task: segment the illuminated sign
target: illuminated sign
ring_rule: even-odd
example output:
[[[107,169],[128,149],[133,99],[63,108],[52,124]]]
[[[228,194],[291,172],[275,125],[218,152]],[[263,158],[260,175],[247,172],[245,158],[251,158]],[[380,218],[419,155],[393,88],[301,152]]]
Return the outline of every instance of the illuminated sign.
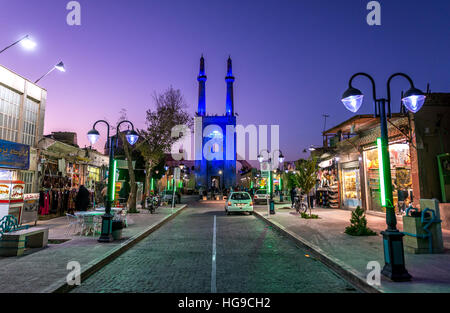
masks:
[[[382,151],[382,142],[381,138],[377,138],[378,159],[379,163],[379,175],[380,185],[381,205],[382,207],[386,207],[386,193],[385,186],[384,167],[384,163]]]

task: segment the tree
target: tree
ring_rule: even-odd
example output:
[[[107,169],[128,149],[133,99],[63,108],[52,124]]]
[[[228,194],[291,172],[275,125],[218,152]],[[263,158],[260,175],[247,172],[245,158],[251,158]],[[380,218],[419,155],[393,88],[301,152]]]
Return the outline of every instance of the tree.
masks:
[[[137,146],[145,160],[146,175],[145,186],[145,194],[149,194],[150,181],[152,177],[153,169],[164,159],[165,153],[170,152],[172,145],[178,141],[180,137],[172,138],[172,127],[179,125],[185,125],[188,127],[192,127],[192,117],[186,112],[187,104],[179,89],[175,89],[171,86],[167,90],[160,94],[153,94],[156,110],[149,109],[146,113],[146,129],[138,131],[142,139],[142,143]]]
[[[128,209],[130,213],[137,213],[136,204],[136,198],[137,190],[136,179],[133,167],[133,161],[132,152],[134,148],[130,145],[126,139],[124,132],[119,131],[118,135],[122,142],[123,148],[127,162],[129,177],[130,190],[128,199],[127,203],[128,205]],[[119,118],[118,125],[122,121],[127,119],[127,114],[126,109],[122,109],[119,114],[121,114]]]
[[[309,194],[314,187],[316,183],[318,167],[317,166],[318,161],[317,158],[312,158],[308,159],[301,159],[296,162],[296,171],[294,177],[296,181],[296,185],[300,188],[306,193],[308,201],[308,207],[310,212],[310,216],[312,215],[310,203]]]

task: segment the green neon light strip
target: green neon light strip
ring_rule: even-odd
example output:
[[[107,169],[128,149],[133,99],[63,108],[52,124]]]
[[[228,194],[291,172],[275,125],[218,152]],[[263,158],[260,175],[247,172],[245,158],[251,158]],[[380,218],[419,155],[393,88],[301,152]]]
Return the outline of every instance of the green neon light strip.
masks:
[[[151,182],[151,189],[153,192],[154,188],[154,180],[152,177]]]
[[[385,188],[384,167],[384,163],[382,151],[382,142],[381,138],[377,138],[378,159],[379,161],[379,173],[380,187],[381,203],[382,207],[386,207],[386,192]]]
[[[110,193],[111,195],[111,200],[114,201],[115,199],[115,186],[117,177],[116,176],[117,160],[114,160],[113,164],[112,179],[112,189]]]

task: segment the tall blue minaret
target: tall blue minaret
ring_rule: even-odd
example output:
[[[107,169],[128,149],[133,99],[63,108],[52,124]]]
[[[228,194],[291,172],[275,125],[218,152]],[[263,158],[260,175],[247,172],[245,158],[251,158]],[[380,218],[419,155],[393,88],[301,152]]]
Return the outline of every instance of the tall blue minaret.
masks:
[[[199,87],[198,108],[198,116],[205,116],[206,114],[206,106],[205,89],[206,89],[205,85],[207,78],[205,74],[205,69],[204,58],[202,54],[200,61],[200,70],[199,75],[197,79],[199,83]]]
[[[235,78],[232,73],[232,64],[231,55],[228,59],[227,66],[227,75],[225,79],[227,84],[227,89],[226,110],[226,115],[229,116],[234,116],[234,107],[233,88],[233,84],[235,80]]]

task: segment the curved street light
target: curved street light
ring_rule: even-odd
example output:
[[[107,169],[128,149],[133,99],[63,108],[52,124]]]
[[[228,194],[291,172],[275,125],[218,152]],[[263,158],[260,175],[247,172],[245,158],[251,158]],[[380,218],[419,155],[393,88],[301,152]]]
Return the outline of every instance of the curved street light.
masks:
[[[12,44],[6,47],[0,51],[0,54],[19,43],[21,43],[22,47],[27,50],[32,50],[36,47],[37,43],[30,39],[29,35],[25,35],[25,36],[18,40]]]
[[[57,64],[49,71],[45,74],[35,81],[35,85],[36,84],[45,77],[55,70],[55,69],[61,72],[66,72],[66,70],[63,62],[62,61]]]
[[[403,73],[396,73],[390,76],[387,81],[387,98],[377,98],[376,93],[376,88],[374,79],[367,73],[360,72],[353,75],[349,81],[349,87],[344,93],[342,97],[342,102],[347,109],[354,113],[358,111],[362,104],[364,96],[361,91],[352,86],[353,79],[359,76],[364,76],[371,81],[373,97],[375,108],[374,116],[380,118],[381,137],[377,139],[379,162],[380,185],[381,201],[382,206],[386,208],[386,217],[387,229],[382,232],[385,257],[385,264],[382,273],[394,281],[407,281],[411,279],[411,276],[406,269],[404,260],[403,235],[396,227],[397,222],[393,202],[392,184],[390,168],[390,162],[388,144],[387,115],[391,118],[391,102],[390,83],[393,78],[399,76],[403,77],[409,81],[410,88],[404,95],[402,99],[402,103],[410,112],[415,113],[423,106],[426,98],[423,92],[416,88],[411,78],[407,75]]]
[[[121,121],[116,128],[116,135],[112,137],[110,135],[110,124],[104,120],[98,120],[93,124],[93,129],[88,132],[87,135],[89,142],[93,145],[100,139],[100,133],[96,129],[97,124],[102,123],[107,126],[107,139],[109,150],[109,169],[108,186],[106,196],[105,213],[102,217],[102,232],[98,242],[109,242],[113,241],[112,232],[112,219],[111,208],[114,192],[114,182],[112,178],[115,174],[114,163],[114,141],[118,139],[118,135],[120,131],[120,126],[125,123],[131,125],[132,129],[127,131],[125,136],[130,145],[134,145],[139,138],[139,135],[135,132],[133,123],[127,120]]]

